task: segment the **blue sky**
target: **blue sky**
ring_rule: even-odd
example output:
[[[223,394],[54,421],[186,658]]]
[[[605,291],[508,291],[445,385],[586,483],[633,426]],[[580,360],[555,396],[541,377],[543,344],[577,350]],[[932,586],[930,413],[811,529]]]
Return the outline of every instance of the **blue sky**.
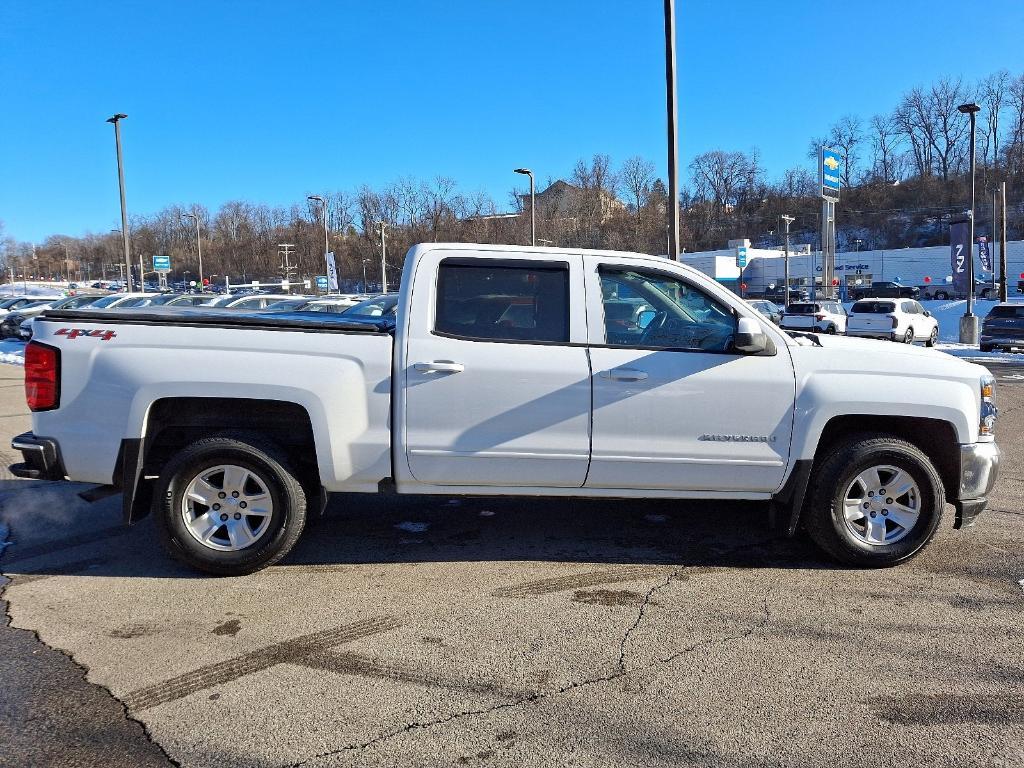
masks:
[[[388,183],[404,176],[455,178],[463,192],[487,191],[504,205],[518,165],[532,166],[540,180],[568,175],[576,158],[606,151],[618,162],[635,153],[648,157],[665,174],[662,3],[658,0],[519,0],[514,3],[468,0],[387,3],[178,0],[171,2],[6,0],[0,4],[0,215],[10,236],[35,241],[54,233],[104,232],[120,224],[112,128],[103,120],[118,110],[130,116],[123,124],[129,212],[150,213],[170,204],[198,202],[212,208],[233,198],[278,205],[304,200],[305,194]],[[866,117],[892,108],[903,91],[949,74],[971,80],[1001,68],[1024,72],[1024,2],[989,0],[972,20],[968,5],[950,0],[861,0],[830,11],[818,1],[679,0],[680,164],[706,149],[758,149],[771,177],[802,163],[810,139],[847,111]],[[977,39],[954,43],[948,36],[967,31],[977,21]]]

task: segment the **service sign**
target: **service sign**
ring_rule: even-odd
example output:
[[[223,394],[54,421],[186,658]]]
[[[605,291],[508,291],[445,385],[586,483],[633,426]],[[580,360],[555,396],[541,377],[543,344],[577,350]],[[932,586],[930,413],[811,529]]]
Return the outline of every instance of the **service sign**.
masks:
[[[157,272],[171,272],[171,264],[169,255],[153,255],[153,270]]]
[[[819,173],[821,196],[828,200],[838,200],[840,196],[840,178],[839,169],[842,163],[842,155],[836,150],[822,148],[820,154]]]

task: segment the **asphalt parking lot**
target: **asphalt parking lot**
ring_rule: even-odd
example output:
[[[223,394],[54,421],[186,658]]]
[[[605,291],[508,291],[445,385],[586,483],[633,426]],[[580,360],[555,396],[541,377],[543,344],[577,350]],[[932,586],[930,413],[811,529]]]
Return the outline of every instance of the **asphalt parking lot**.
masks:
[[[877,572],[835,567],[801,539],[787,540],[767,530],[764,505],[338,497],[285,563],[246,578],[202,578],[164,557],[149,522],[121,528],[119,497],[90,505],[76,499],[74,485],[0,481],[0,503],[13,540],[0,559],[11,627],[0,630],[0,765],[367,766],[609,766],[1024,765],[1024,365],[992,365],[999,381],[1002,478],[988,511],[973,530],[951,531],[952,513],[930,549],[907,565]],[[0,365],[0,451],[28,425],[17,367]]]

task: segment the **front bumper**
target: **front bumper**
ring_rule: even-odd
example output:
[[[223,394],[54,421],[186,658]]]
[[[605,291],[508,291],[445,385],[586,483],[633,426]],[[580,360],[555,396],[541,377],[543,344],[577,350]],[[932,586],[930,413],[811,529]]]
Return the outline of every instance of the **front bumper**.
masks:
[[[13,439],[11,444],[13,449],[22,452],[24,462],[13,464],[8,468],[13,475],[20,478],[50,480],[63,480],[66,475],[57,442],[51,438],[37,437],[31,431],[17,436]]]
[[[1001,452],[994,442],[961,445],[958,497],[952,501],[956,509],[955,528],[968,527],[974,524],[977,517],[987,507],[988,497],[997,482]]]

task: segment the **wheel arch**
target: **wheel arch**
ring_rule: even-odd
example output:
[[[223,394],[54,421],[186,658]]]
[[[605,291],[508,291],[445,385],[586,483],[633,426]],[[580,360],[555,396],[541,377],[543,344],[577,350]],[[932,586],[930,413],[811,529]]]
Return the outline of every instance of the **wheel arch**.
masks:
[[[124,499],[123,511],[126,523],[134,522],[150,513],[154,481],[168,461],[177,451],[198,439],[219,433],[231,433],[237,436],[248,434],[273,442],[289,453],[295,471],[311,494],[320,493],[319,507],[327,500],[322,488],[311,416],[305,407],[297,403],[279,400],[248,398],[169,397],[155,400],[147,411],[145,433],[141,440],[123,440],[118,465]]]

